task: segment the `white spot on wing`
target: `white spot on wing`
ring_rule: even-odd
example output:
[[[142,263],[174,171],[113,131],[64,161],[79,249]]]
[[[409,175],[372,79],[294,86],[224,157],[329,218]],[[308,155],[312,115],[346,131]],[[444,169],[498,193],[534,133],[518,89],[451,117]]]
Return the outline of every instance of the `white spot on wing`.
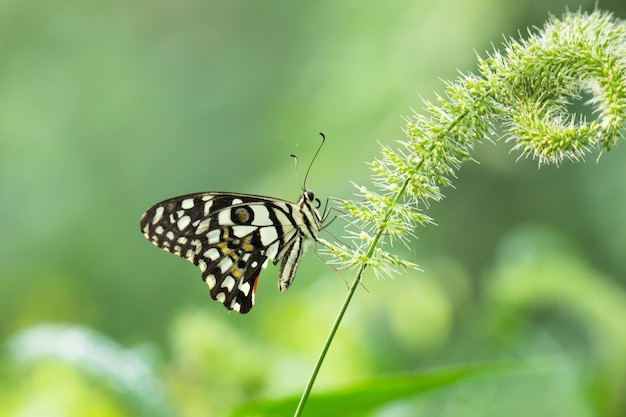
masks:
[[[231,258],[227,257],[226,257],[222,259],[218,264],[219,267],[221,272],[224,273],[231,269],[233,265],[233,262]]]
[[[197,254],[202,250],[202,246],[201,242],[197,239],[193,239],[195,240],[192,240],[191,245],[195,246],[195,253]]]
[[[177,225],[180,231],[184,230],[190,223],[191,221],[191,218],[187,215],[185,215],[178,220]]]
[[[199,235],[199,234],[203,234],[205,232],[209,229],[210,221],[209,219],[205,219],[199,223],[197,228],[196,229],[195,233]]]
[[[207,265],[205,261],[201,259],[198,260],[198,265],[202,272],[203,272],[207,269]]]
[[[226,289],[229,291],[227,292],[232,292],[234,288],[235,284],[235,281],[233,277],[229,276],[227,276],[223,281],[221,285],[221,287]]]
[[[218,220],[219,224],[224,226],[229,225],[234,225],[234,224],[231,218],[231,211],[229,210],[223,210],[219,212],[218,216]]]
[[[207,258],[213,261],[215,261],[220,255],[219,251],[215,248],[211,248],[206,251],[205,251],[203,255]]]
[[[207,216],[209,213],[212,206],[213,202],[210,198],[204,205],[204,216]],[[207,197],[206,196],[202,198],[204,199],[203,200]]]
[[[175,239],[173,238],[175,237],[173,232],[172,231],[168,231],[165,236],[166,236],[167,239],[171,240]]]
[[[252,224],[258,226],[268,226],[273,224],[269,216],[268,210],[265,206],[261,205],[251,205],[250,207],[254,214],[254,219]]]
[[[195,203],[193,198],[189,198],[187,199],[186,199],[181,202],[181,206],[183,209],[188,210],[194,207]]]
[[[277,240],[278,236],[276,227],[264,227],[259,230],[261,242],[263,246],[268,246]]]
[[[221,292],[217,294],[216,299],[218,301],[222,303],[224,303],[224,302],[226,298],[226,294],[222,292]]]
[[[220,230],[216,229],[215,229],[213,230],[212,230],[206,235],[207,237],[208,244],[212,245],[218,243],[220,240],[221,234]]]
[[[211,290],[212,289],[214,288],[216,284],[216,280],[214,275],[212,274],[210,274],[206,276],[205,281]]]
[[[240,291],[246,296],[248,296],[251,288],[250,284],[247,282],[246,282],[239,286]]]
[[[277,254],[279,246],[279,241],[275,241],[272,245],[268,247],[267,251],[265,252],[265,256],[266,256],[273,261],[274,261],[275,258]],[[262,266],[265,267],[265,266],[266,265]]]
[[[246,236],[252,233],[256,228],[257,227],[251,226],[235,226],[233,228],[232,227],[233,233],[236,237],[241,238]]]
[[[153,225],[159,222],[161,219],[163,215],[164,211],[164,207],[160,206],[155,210],[155,214],[153,218],[152,223]]]
[[[155,228],[155,234],[160,235],[164,232],[164,228],[160,225]]]
[[[234,198],[231,203],[233,205],[244,203],[242,202],[244,201],[238,198]]]

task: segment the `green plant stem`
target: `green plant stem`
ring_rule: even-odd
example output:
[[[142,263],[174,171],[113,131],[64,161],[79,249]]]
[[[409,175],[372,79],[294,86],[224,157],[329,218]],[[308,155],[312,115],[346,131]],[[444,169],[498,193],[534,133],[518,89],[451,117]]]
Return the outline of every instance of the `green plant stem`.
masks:
[[[304,390],[293,417],[299,417],[302,413],[327,353],[333,341],[340,324],[355,292],[367,267],[367,263],[362,262],[358,270],[335,320],[314,367],[311,375]],[[385,214],[383,221],[372,241],[364,258],[369,260],[373,255],[376,248],[384,232],[385,228],[384,224],[387,222],[392,214],[392,210],[390,207]],[[391,207],[394,207],[401,200],[412,180],[411,178],[406,178],[395,196]],[[453,121],[443,134],[440,137],[444,135],[456,126],[469,112],[466,111]],[[422,159],[416,166],[416,170],[420,169],[424,162]],[[429,146],[429,152],[434,149],[435,145],[434,143]]]
[[[293,417],[300,417],[311,391],[323,362],[348,307],[365,270],[367,267],[367,263],[362,263],[358,270],[335,320],[314,367],[313,371],[308,381],[295,412]],[[371,258],[384,231],[384,227],[380,227],[369,247],[366,256],[367,259]],[[411,180],[406,179],[403,185],[394,198],[394,203],[397,203],[402,197]],[[389,209],[384,218],[386,222],[393,212]]]
[[[320,354],[316,362],[315,366],[302,395],[293,417],[300,417],[316,379],[322,364],[328,351],[349,304],[360,281],[360,278],[366,267],[362,266],[354,281],[350,287],[345,299],[331,329]]]

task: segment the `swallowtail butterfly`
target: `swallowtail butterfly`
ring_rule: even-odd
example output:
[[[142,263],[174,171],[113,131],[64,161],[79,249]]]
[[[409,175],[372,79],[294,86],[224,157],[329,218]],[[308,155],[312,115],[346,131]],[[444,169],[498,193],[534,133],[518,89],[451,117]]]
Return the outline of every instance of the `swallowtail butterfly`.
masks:
[[[286,291],[293,281],[300,258],[307,243],[318,241],[317,235],[324,220],[318,211],[320,203],[312,191],[306,190],[296,203],[256,195],[213,192],[184,195],[166,200],[155,205],[144,213],[141,220],[141,231],[154,245],[189,260],[201,269],[203,280],[209,285],[211,298],[220,302],[228,309],[244,314],[252,309],[260,270],[271,260],[275,264],[281,262],[278,278],[278,286],[281,292]]]
[[[286,291],[293,281],[300,259],[307,244],[318,241],[327,247],[328,243],[317,236],[322,227],[327,214],[319,215],[320,202],[311,190],[305,190],[297,203],[256,195],[215,192],[191,194],[172,198],[156,204],[143,214],[140,224],[142,233],[156,246],[189,260],[201,269],[203,280],[208,284],[212,298],[222,303],[226,308],[243,314],[249,312],[253,306],[256,288],[260,272],[270,260],[275,264],[281,262],[278,278],[278,287],[281,292]],[[304,181],[305,185],[311,166],[326,138],[321,133],[322,141],[307,170]]]

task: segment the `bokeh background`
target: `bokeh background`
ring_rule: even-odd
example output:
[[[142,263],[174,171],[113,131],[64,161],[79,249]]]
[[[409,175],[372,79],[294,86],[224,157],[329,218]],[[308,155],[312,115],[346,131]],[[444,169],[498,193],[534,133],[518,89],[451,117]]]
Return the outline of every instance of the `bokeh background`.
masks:
[[[246,317],[231,313],[212,301],[196,267],[149,244],[138,231],[141,212],[162,199],[196,191],[232,191],[267,195],[295,201],[301,192],[289,153],[299,154],[302,172],[318,146],[320,130],[328,139],[306,183],[320,197],[351,198],[351,182],[368,183],[367,163],[377,156],[379,144],[401,139],[404,117],[443,90],[443,81],[475,69],[475,56],[545,20],[566,10],[593,10],[595,1],[510,1],[506,0],[257,2],[253,1],[4,1],[0,5],[0,390],[0,416],[220,416],[246,401],[300,393],[347,289],[339,276],[310,253],[302,262],[294,285],[285,295],[277,292],[275,266],[262,273],[255,308]],[[417,240],[404,255],[424,270],[380,281],[369,275],[353,302],[314,390],[330,389],[382,374],[501,359],[546,363],[539,371],[463,384],[377,410],[375,416],[620,416],[626,408],[626,154],[622,145],[600,157],[592,153],[584,163],[541,167],[510,152],[510,143],[478,144],[474,163],[465,164],[445,200],[430,207],[438,226],[419,228]],[[626,18],[624,2],[602,0],[598,6]]]

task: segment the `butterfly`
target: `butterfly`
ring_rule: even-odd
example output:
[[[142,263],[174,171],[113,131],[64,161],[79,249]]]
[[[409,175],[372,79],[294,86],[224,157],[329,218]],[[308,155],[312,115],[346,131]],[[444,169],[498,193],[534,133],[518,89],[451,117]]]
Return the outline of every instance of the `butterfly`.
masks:
[[[151,207],[143,214],[140,224],[142,233],[155,245],[190,261],[200,268],[203,280],[208,284],[211,297],[221,303],[228,309],[244,314],[250,311],[254,304],[256,290],[260,272],[271,260],[273,264],[281,263],[278,275],[278,287],[281,292],[286,291],[293,282],[298,265],[306,245],[313,242],[321,242],[318,235],[326,216],[319,213],[320,202],[311,190],[305,190],[296,203],[273,198],[247,194],[211,192],[184,195],[163,201]]]

